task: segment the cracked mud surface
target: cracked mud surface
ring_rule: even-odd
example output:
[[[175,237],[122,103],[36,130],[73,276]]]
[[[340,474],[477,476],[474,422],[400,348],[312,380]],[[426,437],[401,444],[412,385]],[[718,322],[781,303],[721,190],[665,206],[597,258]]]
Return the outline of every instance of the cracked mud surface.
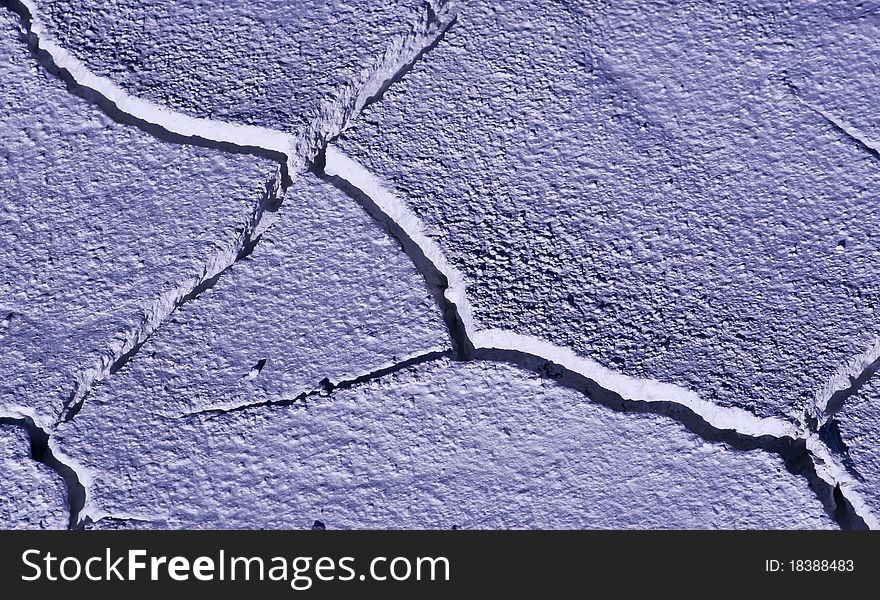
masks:
[[[145,304],[175,290],[180,282],[193,277],[214,252],[233,242],[263,184],[277,167],[252,157],[212,152],[197,147],[166,144],[131,127],[118,125],[80,99],[71,96],[60,82],[37,66],[17,34],[11,14],[3,12],[0,42],[4,72],[0,117],[2,200],[2,245],[3,351],[0,355],[2,405],[26,406],[50,420],[73,394],[72,382],[86,369],[100,363],[110,348],[124,344],[130,331],[140,327],[150,308]]]
[[[469,2],[287,3],[6,0],[0,10],[0,182],[0,347],[3,466],[0,512],[7,527],[307,528],[316,520],[338,528],[878,528],[876,275],[878,218],[871,208],[880,173],[875,111],[878,9],[841,3],[741,3]]]

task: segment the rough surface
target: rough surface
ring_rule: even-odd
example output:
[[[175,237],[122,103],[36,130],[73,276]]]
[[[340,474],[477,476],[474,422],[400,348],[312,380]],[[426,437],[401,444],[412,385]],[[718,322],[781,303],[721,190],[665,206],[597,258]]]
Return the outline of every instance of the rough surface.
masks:
[[[76,379],[143,322],[145,309],[184,280],[198,276],[213,254],[232,245],[276,167],[267,161],[198,148],[164,143],[136,129],[115,124],[90,105],[68,93],[62,84],[37,65],[22,40],[10,13],[0,12],[0,182],[0,324],[0,406],[36,409],[43,421],[55,419],[74,391]]]
[[[873,378],[856,395],[849,400],[828,427],[830,435],[838,436],[842,443],[840,449],[849,457],[849,464],[860,480],[860,489],[871,506],[880,506],[880,432],[877,427],[880,422],[880,380]]]
[[[22,428],[0,423],[0,529],[61,529],[67,526],[66,498],[63,481],[47,467],[32,460],[28,436]]]
[[[43,0],[47,25],[60,42],[99,75],[106,76],[132,94],[195,116],[294,131],[317,113],[322,99],[334,94],[336,88],[372,65],[395,35],[405,33],[420,4],[417,0],[330,0],[239,0],[216,2],[193,0],[166,2],[158,0],[126,0],[111,2],[104,0]]]
[[[452,363],[442,360],[366,385],[311,399],[305,404],[188,420],[166,418],[168,400],[145,386],[119,390],[105,406],[93,402],[59,434],[62,445],[73,449],[94,478],[94,501],[99,514],[126,514],[161,526],[307,528],[317,519],[330,528],[536,528],[811,528],[832,526],[815,496],[773,456],[760,452],[740,453],[699,439],[664,417],[613,413],[586,400],[584,396],[512,367],[489,363]]]
[[[814,75],[823,47],[801,52],[819,27],[850,55],[848,60],[867,69],[878,42],[867,25],[858,38],[847,37],[855,22],[840,24],[843,6],[833,18],[813,5],[790,9],[810,26],[802,28],[765,7],[746,8],[705,3],[614,4],[615,8],[544,1],[533,4],[471,2],[445,40],[345,136],[340,147],[387,181],[411,205],[468,280],[478,324],[540,336],[628,374],[682,384],[714,403],[744,407],[764,416],[795,414],[820,382],[876,332],[877,215],[868,209],[880,179],[878,158],[800,101],[793,88],[818,105],[831,90]],[[850,86],[838,76],[838,94],[864,103],[876,77]]]
[[[175,312],[142,348],[135,359],[92,395],[89,402],[104,407],[126,402],[127,397],[149,398],[155,409],[174,415],[211,408],[227,408],[284,397],[292,398],[316,387],[325,378],[337,382],[404,360],[408,355],[444,349],[449,345],[439,315],[421,277],[391,239],[376,226],[358,205],[332,186],[305,175],[287,191],[283,212],[251,254],[239,262],[211,288]]]
[[[378,2],[1,0],[0,24],[0,516],[9,527],[138,528],[308,528],[318,520],[330,528],[880,528],[878,438],[877,212],[871,209],[880,178],[880,134],[876,111],[880,5],[848,2],[678,2],[385,0]]]

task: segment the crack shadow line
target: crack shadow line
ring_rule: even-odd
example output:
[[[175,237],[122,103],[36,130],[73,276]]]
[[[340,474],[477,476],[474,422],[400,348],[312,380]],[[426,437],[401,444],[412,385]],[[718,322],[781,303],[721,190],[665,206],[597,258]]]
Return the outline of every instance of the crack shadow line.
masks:
[[[74,468],[58,459],[55,455],[50,445],[51,435],[42,428],[29,416],[19,416],[17,417],[0,417],[0,424],[11,425],[22,429],[27,433],[30,443],[31,458],[49,468],[59,476],[64,484],[67,503],[66,507],[69,515],[68,530],[80,529],[85,525],[80,517],[86,505],[87,499],[87,491],[79,475]]]

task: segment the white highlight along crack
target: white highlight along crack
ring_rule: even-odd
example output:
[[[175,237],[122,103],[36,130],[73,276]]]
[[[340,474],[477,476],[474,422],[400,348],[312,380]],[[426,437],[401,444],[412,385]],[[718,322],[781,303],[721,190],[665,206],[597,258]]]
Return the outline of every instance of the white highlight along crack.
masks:
[[[45,438],[48,448],[52,445],[51,435],[59,425],[75,418],[91,390],[130,360],[161,324],[179,307],[213,285],[233,264],[249,251],[273,222],[272,216],[283,201],[284,190],[292,183],[292,177],[301,175],[330,140],[338,136],[365,107],[381,98],[387,87],[403,76],[423,54],[435,46],[455,20],[459,3],[442,0],[431,0],[405,34],[393,38],[383,55],[356,78],[341,87],[333,98],[325,100],[304,131],[297,135],[260,127],[239,125],[190,116],[130,95],[111,80],[94,74],[78,59],[54,41],[38,16],[37,3],[33,0],[2,0],[2,5],[17,14],[32,53],[40,64],[67,84],[68,90],[95,105],[113,119],[123,124],[137,127],[158,139],[269,158],[280,165],[232,246],[218,252],[207,261],[199,274],[187,279],[146,307],[140,324],[125,334],[122,342],[109,348],[96,364],[83,370],[76,379],[73,391],[58,417],[50,422],[27,407],[8,402],[0,408],[0,417],[16,424],[29,423],[28,432],[32,440]],[[100,513],[89,501],[90,472],[66,458],[55,470],[67,481],[77,480],[76,488],[85,490],[81,498],[71,499],[69,490],[70,528],[81,528],[86,522],[114,516]]]
[[[816,392],[813,405],[806,408],[804,418],[805,426],[813,430],[818,430],[828,422],[838,412],[842,409],[847,400],[858,393],[859,389],[880,369],[880,339],[875,339],[871,345],[863,352],[838,369],[825,385]]]
[[[513,363],[559,380],[564,384],[584,391],[595,401],[610,407],[663,414],[681,422],[705,438],[723,441],[735,447],[743,444],[742,437],[754,439],[757,447],[780,454],[788,460],[801,452],[811,463],[810,472],[802,472],[815,490],[817,479],[827,485],[832,496],[842,496],[863,525],[874,530],[880,528],[880,523],[856,488],[857,482],[818,435],[816,428],[775,418],[762,418],[740,408],[718,406],[700,398],[696,393],[679,386],[650,379],[640,379],[610,370],[593,360],[539,338],[497,329],[477,329],[467,296],[463,277],[448,261],[436,243],[425,235],[420,221],[399,197],[361,165],[330,144],[326,152],[325,174],[340,178],[364,194],[403,231],[434,269],[442,273],[449,283],[444,293],[445,300],[457,311],[460,332],[450,331],[454,346],[457,335],[463,337],[467,353],[460,359],[493,360]],[[853,362],[864,367],[858,372],[861,383],[877,369],[879,350],[875,346]],[[421,272],[426,272],[417,257],[414,262]],[[803,449],[791,451],[790,445],[799,446]]]
[[[272,224],[274,215],[292,178],[301,174],[330,140],[338,136],[364,108],[381,97],[387,87],[404,75],[420,57],[437,43],[456,18],[458,5],[444,0],[434,0],[419,15],[406,34],[395,37],[378,60],[341,88],[333,98],[323,101],[319,112],[298,136],[261,127],[239,125],[190,116],[130,95],[108,78],[95,75],[78,59],[55,42],[38,16],[35,0],[2,0],[4,4],[18,15],[32,51],[42,65],[65,82],[73,93],[96,105],[118,122],[135,126],[160,139],[261,156],[281,163],[280,172],[272,176],[266,186],[266,192],[256,204],[246,224],[239,232],[233,244],[210,257],[198,274],[188,278],[144,308],[142,321],[124,335],[122,341],[109,348],[95,365],[83,369],[77,377],[71,394],[53,426],[76,417],[92,388],[120,368],[176,309],[208,288],[252,247]],[[20,407],[7,406],[11,411]]]
[[[233,247],[220,252],[208,262],[202,272],[153,304],[141,326],[118,348],[112,349],[99,365],[85,371],[67,409],[79,408],[91,388],[126,362],[175,309],[208,287],[255,243],[272,222],[264,217],[278,209],[292,177],[301,175],[310,163],[333,184],[344,189],[396,237],[435,293],[452,341],[453,351],[414,356],[397,364],[335,383],[324,380],[316,389],[283,401],[209,409],[196,414],[229,412],[276,404],[289,404],[310,396],[352,386],[445,356],[466,360],[500,361],[516,364],[584,392],[592,400],[616,410],[650,412],[671,417],[710,441],[720,441],[739,449],[760,449],[781,454],[789,462],[808,462],[799,468],[829,511],[850,513],[836,520],[842,525],[880,528],[880,524],[855,487],[856,482],[812,428],[775,418],[762,418],[742,409],[718,406],[677,385],[627,376],[544,340],[497,329],[480,330],[475,325],[464,279],[445,257],[438,244],[425,235],[420,220],[379,179],[330,144],[367,105],[380,99],[383,93],[443,38],[463,3],[432,0],[406,35],[396,37],[381,58],[324,105],[303,133],[295,135],[260,127],[238,125],[189,116],[129,95],[110,80],[93,74],[84,64],[53,41],[38,18],[34,0],[2,0],[19,16],[36,60],[67,83],[72,92],[91,101],[116,120],[140,128],[161,139],[272,158],[282,164]],[[89,473],[68,461],[60,469],[72,471],[86,493],[71,518],[71,527],[81,527],[85,518],[113,518],[99,513],[88,501]],[[74,418],[69,409],[48,427],[30,420],[57,457],[60,453],[51,444],[50,435],[62,420]],[[22,407],[8,407],[3,412],[11,418],[22,419]],[[859,137],[855,137],[873,152],[877,150]]]

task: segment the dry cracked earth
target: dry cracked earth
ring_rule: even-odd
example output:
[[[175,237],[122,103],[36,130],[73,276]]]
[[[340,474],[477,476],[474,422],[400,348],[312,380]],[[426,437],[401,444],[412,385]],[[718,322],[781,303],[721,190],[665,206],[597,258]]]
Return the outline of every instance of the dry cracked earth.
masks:
[[[360,0],[1,0],[0,18],[0,526],[8,528],[880,528],[880,348],[880,212],[872,208],[880,179],[880,121],[870,106],[880,90],[880,5],[876,2],[693,2]]]

